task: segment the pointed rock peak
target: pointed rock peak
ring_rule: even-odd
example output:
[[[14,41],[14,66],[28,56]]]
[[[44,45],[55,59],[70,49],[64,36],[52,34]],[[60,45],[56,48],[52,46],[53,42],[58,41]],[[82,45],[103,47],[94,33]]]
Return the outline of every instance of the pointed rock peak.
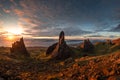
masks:
[[[23,38],[24,37],[20,38],[20,41],[24,42]]]
[[[21,40],[19,42],[24,46],[25,46],[23,37],[19,39]]]
[[[94,49],[94,45],[91,43],[89,39],[85,39],[84,42],[84,51],[92,51]]]
[[[19,55],[23,56],[21,55],[25,56],[29,56],[30,55],[27,50],[24,43],[23,37],[21,38],[20,39],[20,40],[13,43],[11,48],[10,49],[11,54],[16,56],[18,55],[21,56]]]
[[[46,54],[51,54],[51,57],[54,59],[62,59],[60,60],[64,59],[69,58],[72,54],[73,53],[71,49],[66,43],[64,39],[66,38],[64,38],[65,34],[64,36],[64,31],[61,31],[59,37],[59,42],[52,45],[53,46],[48,47]]]
[[[65,37],[64,31],[61,31],[59,37],[59,44],[62,44],[64,41],[64,35]]]

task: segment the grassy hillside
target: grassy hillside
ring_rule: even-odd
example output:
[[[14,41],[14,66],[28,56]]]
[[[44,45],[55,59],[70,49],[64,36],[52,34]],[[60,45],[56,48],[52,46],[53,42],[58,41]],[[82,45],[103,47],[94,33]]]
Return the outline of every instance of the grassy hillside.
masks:
[[[27,48],[31,55],[31,57],[29,58],[14,58],[10,56],[9,48],[1,47],[0,50],[0,78],[3,78],[7,80],[47,80],[119,80],[120,70],[120,46],[119,44],[111,45],[100,43],[96,43],[95,45],[95,49],[92,51],[88,52],[84,52],[82,48],[70,48],[72,49],[74,53],[73,56],[65,60],[59,61],[61,60],[51,60],[50,57],[45,55],[46,48],[35,47]]]

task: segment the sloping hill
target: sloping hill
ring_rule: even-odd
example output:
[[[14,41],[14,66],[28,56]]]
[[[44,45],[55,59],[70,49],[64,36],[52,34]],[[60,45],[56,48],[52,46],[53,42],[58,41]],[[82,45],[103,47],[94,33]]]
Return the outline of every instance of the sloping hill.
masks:
[[[119,40],[114,42],[116,43],[113,45],[99,43],[95,45],[95,50],[92,52],[83,52],[81,48],[79,49],[73,48],[74,54],[76,56],[73,56],[67,59],[63,60],[52,60],[47,57],[45,57],[44,52],[45,54],[45,49],[43,48],[28,48],[28,52],[29,50],[31,54],[31,58],[17,59],[16,57],[15,59],[6,54],[8,53],[8,49],[1,49],[1,52],[6,52],[1,54],[0,55],[0,78],[2,78],[5,80],[120,80],[120,47]],[[88,54],[86,55],[84,57],[84,54]],[[40,53],[38,52],[41,51]]]
[[[47,61],[35,60],[29,60],[22,62],[16,62],[4,60],[0,60],[0,73],[3,73],[1,74],[0,74],[2,78],[12,80],[16,79],[23,80],[57,80],[119,80],[120,70],[120,51],[118,51],[110,54],[98,56],[92,57],[88,57],[88,56],[80,58],[75,59],[71,58],[69,58],[64,61],[55,61],[51,60]],[[14,68],[13,66],[14,64]]]
[[[66,69],[65,69],[62,71],[64,75],[66,78],[66,80],[119,80],[120,78],[118,79],[114,79],[112,78],[116,78],[120,77],[119,74],[120,76],[120,51],[113,53],[109,55],[100,56],[92,57],[87,57],[75,59],[75,63],[70,67]]]

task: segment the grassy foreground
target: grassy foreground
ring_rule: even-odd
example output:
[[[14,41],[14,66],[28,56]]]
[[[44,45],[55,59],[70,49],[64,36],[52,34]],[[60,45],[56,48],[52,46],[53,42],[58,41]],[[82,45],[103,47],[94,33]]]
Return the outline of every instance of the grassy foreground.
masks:
[[[61,61],[57,60],[58,61],[52,60],[51,61],[50,57],[45,55],[45,52],[47,48],[41,47],[42,48],[37,47],[27,48],[31,55],[31,57],[29,58],[14,58],[10,56],[9,52],[9,48],[0,47],[0,78],[4,80],[120,80],[120,50],[119,45],[104,45],[104,46],[100,43],[99,43],[95,45],[95,50],[91,52],[83,52],[82,49],[78,48],[72,48],[75,56],[73,56],[65,60]],[[85,56],[83,55],[86,54]]]

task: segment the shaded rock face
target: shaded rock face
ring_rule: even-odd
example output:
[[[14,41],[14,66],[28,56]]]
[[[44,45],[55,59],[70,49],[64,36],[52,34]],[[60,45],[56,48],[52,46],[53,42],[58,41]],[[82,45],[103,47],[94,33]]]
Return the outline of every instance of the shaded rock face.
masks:
[[[50,55],[56,47],[56,45],[59,43],[56,43],[48,47],[47,52],[46,50],[46,55]]]
[[[27,50],[25,46],[23,38],[21,38],[20,41],[17,41],[12,44],[12,48],[10,48],[11,55],[18,56],[16,55],[21,56],[19,55],[24,56],[28,56],[26,57],[30,56],[30,55]]]
[[[52,57],[56,59],[64,59],[69,58],[71,54],[71,50],[70,49],[65,42],[64,43],[60,45],[58,44],[57,44],[55,49],[54,49],[52,53]]]
[[[59,36],[59,45],[63,44],[65,42],[64,39],[64,32],[62,31]]]
[[[59,59],[65,59],[71,56],[72,52],[72,51],[66,43],[64,39],[64,32],[62,31],[59,36],[59,42],[54,44],[48,48],[47,52],[45,53],[47,54],[51,54],[52,58]]]
[[[113,45],[113,42],[110,40],[106,40],[106,44]]]
[[[83,47],[84,51],[93,51],[94,47],[94,45],[89,41],[91,40],[88,39],[84,40],[84,46]]]

